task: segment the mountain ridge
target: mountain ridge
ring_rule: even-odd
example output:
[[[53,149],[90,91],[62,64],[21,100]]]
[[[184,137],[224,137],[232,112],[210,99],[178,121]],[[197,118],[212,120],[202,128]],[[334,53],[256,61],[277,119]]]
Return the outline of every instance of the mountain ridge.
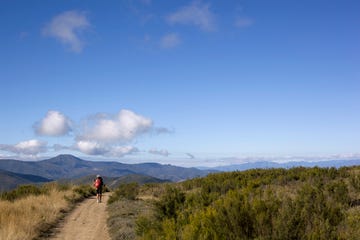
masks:
[[[341,167],[354,166],[360,165],[360,159],[342,160],[337,159],[335,160],[313,161],[293,161],[285,162],[281,163],[272,161],[263,161],[251,162],[236,164],[212,167],[198,167],[198,169],[213,171],[241,171],[258,168],[262,169],[271,168],[282,168],[305,167],[333,167],[337,168]]]
[[[138,174],[150,176],[165,180],[179,181],[200,176],[205,176],[208,172],[193,168],[187,168],[170,165],[164,165],[157,163],[126,164],[112,161],[90,161],[79,158],[72,155],[64,154],[55,157],[39,161],[24,161],[8,159],[0,160],[0,169],[11,172],[36,175],[46,178],[54,179],[55,180],[63,178],[77,178],[89,175],[95,175],[99,174],[104,176],[113,177],[118,177],[130,174]]]
[[[45,178],[40,176],[29,174],[23,174],[7,171],[0,169],[0,177],[2,184],[0,184],[0,192],[10,190],[17,187],[17,186],[27,184],[32,184],[43,183],[52,181],[52,179]]]

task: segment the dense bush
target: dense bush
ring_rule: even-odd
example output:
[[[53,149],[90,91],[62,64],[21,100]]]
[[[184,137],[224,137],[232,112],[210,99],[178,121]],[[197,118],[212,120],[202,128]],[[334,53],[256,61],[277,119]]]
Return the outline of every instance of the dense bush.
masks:
[[[108,204],[110,204],[114,202],[123,198],[130,200],[135,200],[139,192],[139,184],[137,183],[128,183],[126,184],[122,184],[117,188],[115,190],[110,197],[108,201]]]
[[[90,196],[96,195],[96,191],[92,186],[86,185],[82,185],[78,186],[74,188],[74,192],[77,193],[84,198],[86,198]]]
[[[96,195],[96,192],[94,188],[88,185],[78,185],[80,186],[75,186],[73,189],[73,194],[69,196],[65,196],[65,198],[68,202],[72,203],[76,203],[82,201],[82,200],[91,196]]]
[[[156,204],[155,204],[159,219],[168,218],[174,218],[176,219],[178,214],[182,210],[185,199],[185,194],[179,190],[179,189],[168,186],[165,193],[162,197],[160,201],[156,202]]]
[[[360,179],[356,174],[356,169],[346,168],[306,168],[300,167],[287,170],[283,169],[270,169],[264,170],[258,169],[241,172],[236,172],[212,174],[204,178],[199,178],[168,186],[155,204],[155,213],[153,217],[143,217],[137,220],[137,234],[143,239],[300,239],[349,239],[349,233],[353,233],[351,239],[360,239],[360,222],[354,219],[360,219],[360,210],[356,212],[352,206],[360,201]]]
[[[47,191],[37,186],[33,185],[23,185],[11,191],[5,192],[1,194],[1,198],[2,200],[13,201],[17,199],[23,198],[30,195],[39,195],[47,192]]]

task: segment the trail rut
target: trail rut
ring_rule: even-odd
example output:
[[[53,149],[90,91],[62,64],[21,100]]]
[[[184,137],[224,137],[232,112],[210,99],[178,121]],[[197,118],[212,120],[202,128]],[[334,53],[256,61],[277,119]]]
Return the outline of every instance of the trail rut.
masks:
[[[103,200],[101,203],[97,203],[95,197],[92,197],[83,201],[82,203],[73,210],[55,230],[55,235],[49,239],[56,240],[89,240],[93,239],[110,240],[106,223],[107,216],[106,205],[109,195],[107,193],[103,195]]]

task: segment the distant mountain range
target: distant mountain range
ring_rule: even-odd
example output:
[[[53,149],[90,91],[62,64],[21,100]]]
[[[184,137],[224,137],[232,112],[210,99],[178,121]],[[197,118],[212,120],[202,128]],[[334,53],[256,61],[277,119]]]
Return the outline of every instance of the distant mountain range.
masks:
[[[5,191],[16,188],[17,186],[27,184],[32,184],[48,182],[53,181],[50,179],[39,176],[27,174],[23,174],[6,171],[0,169],[0,178],[1,182],[0,187],[0,192]]]
[[[23,161],[8,159],[4,159],[0,160],[0,169],[4,172],[0,175],[1,179],[8,179],[8,186],[14,186],[34,182],[46,182],[51,180],[66,179],[75,179],[91,175],[94,176],[98,174],[108,177],[119,177],[127,175],[143,175],[153,177],[162,180],[174,181],[174,182],[207,175],[207,171],[201,170],[194,168],[186,168],[169,165],[163,165],[156,163],[126,164],[117,162],[91,161],[86,161],[71,155],[58,155],[60,156],[40,161]]]
[[[279,163],[270,161],[263,161],[253,162],[238,164],[221,166],[209,168],[205,167],[199,167],[199,169],[213,171],[242,171],[250,169],[263,168],[261,169],[272,168],[284,168],[301,167],[299,166],[306,167],[334,167],[336,168],[348,166],[355,166],[360,165],[360,159],[355,159],[353,160],[338,160],[316,161],[292,161],[283,163]]]

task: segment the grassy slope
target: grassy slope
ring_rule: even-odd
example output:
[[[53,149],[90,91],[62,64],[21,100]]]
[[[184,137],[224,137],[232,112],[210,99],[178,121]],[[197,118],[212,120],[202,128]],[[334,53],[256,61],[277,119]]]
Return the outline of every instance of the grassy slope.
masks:
[[[71,186],[62,186],[51,183],[41,187],[29,186],[23,186],[18,189],[6,193],[1,195],[0,206],[0,220],[1,224],[0,231],[0,239],[5,240],[16,240],[33,239],[38,238],[42,235],[56,223],[58,219],[62,217],[64,213],[68,211],[73,207],[75,203],[81,200],[86,196],[91,194],[91,189]]]
[[[207,177],[190,180],[180,183],[149,185],[139,186],[137,198],[132,201],[121,198],[109,205],[110,218],[109,223],[110,227],[114,226],[115,222],[121,222],[136,229],[126,230],[133,233],[137,230],[139,239],[169,239],[173,238],[182,239],[285,239],[360,239],[360,167],[338,168],[308,168],[253,170],[238,172],[212,174]],[[119,236],[120,232],[115,231],[120,228],[116,227],[112,229],[112,236]],[[141,208],[143,212],[136,210]]]

